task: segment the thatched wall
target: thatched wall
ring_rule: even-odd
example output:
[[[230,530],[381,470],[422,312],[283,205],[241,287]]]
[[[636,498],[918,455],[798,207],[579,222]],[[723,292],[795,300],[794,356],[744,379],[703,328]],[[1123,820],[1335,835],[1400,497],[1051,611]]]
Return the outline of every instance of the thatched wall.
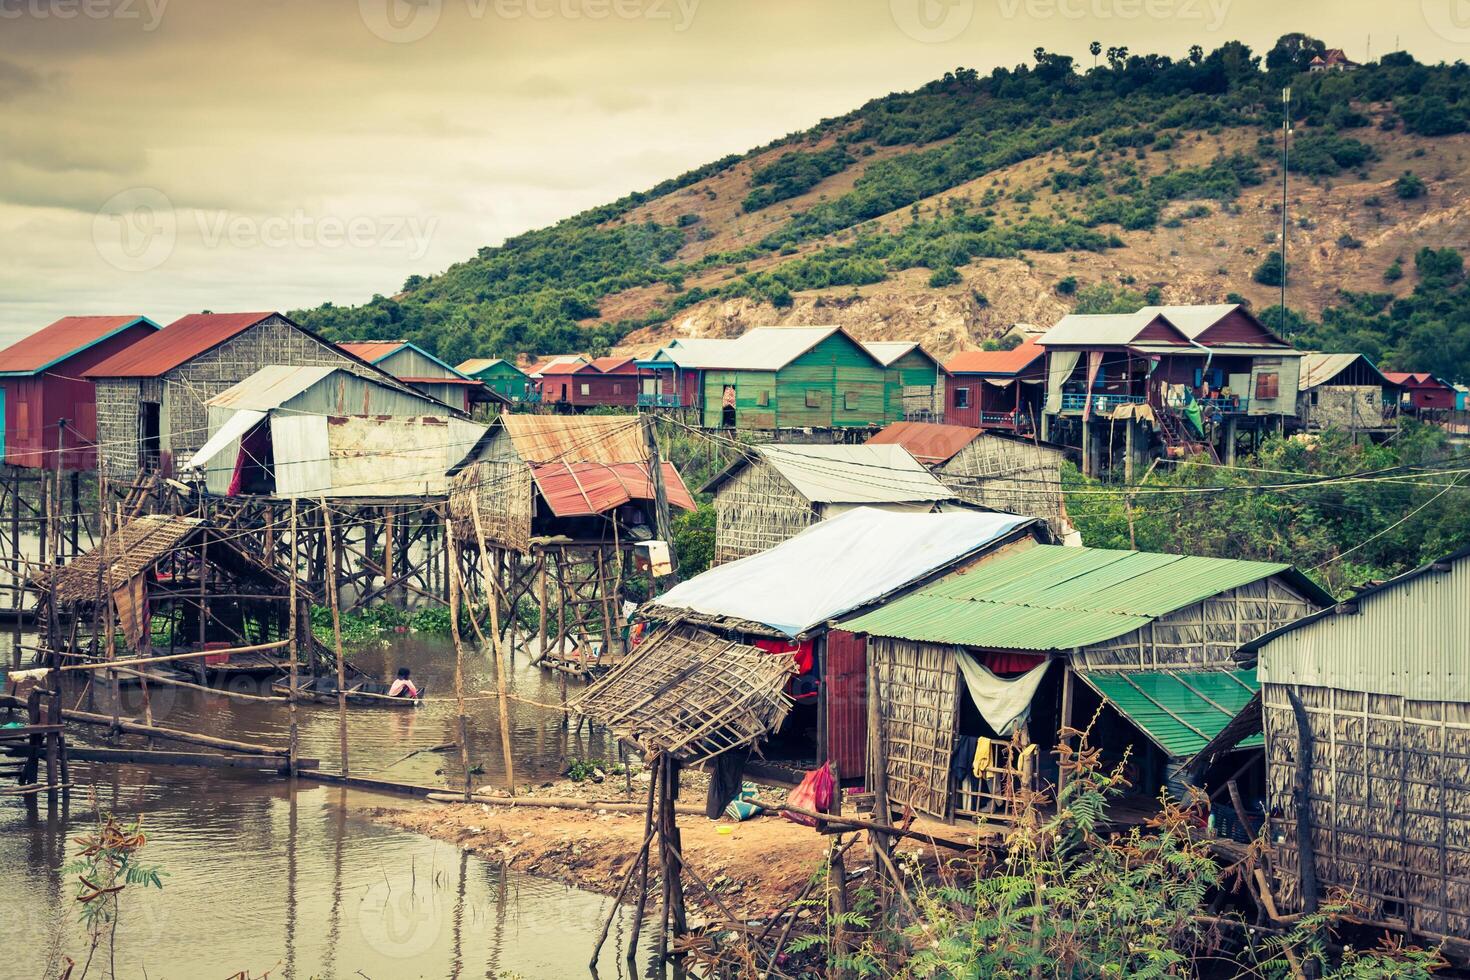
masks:
[[[1272,820],[1272,835],[1283,841],[1276,866],[1278,902],[1289,911],[1300,908],[1300,882],[1296,846],[1297,805],[1294,790],[1299,731],[1286,692],[1294,689],[1306,710],[1314,743],[1309,787],[1316,874],[1323,897],[1333,888],[1346,889],[1367,907],[1365,918],[1386,923],[1400,919],[1413,934],[1470,939],[1470,704],[1412,700],[1398,696],[1268,683],[1263,688],[1270,807],[1283,815]]]
[[[1042,518],[1058,526],[1063,513],[1063,503],[1060,470],[1066,454],[1057,449],[993,435],[982,435],[974,440],[951,459],[936,470],[936,476],[963,500],[997,511]]]
[[[449,481],[449,507],[456,537],[467,544],[478,542],[474,520],[476,509],[487,544],[525,553],[529,553],[532,530],[533,501],[532,470],[528,464],[515,460],[483,458],[466,466]]]
[[[1082,650],[1077,664],[1090,668],[1116,668],[1149,669],[1172,666],[1235,666],[1234,654],[1242,644],[1262,634],[1311,613],[1318,608],[1274,577],[1223,592],[1202,602],[1176,610],[1135,631]]]
[[[960,677],[953,647],[873,636],[868,638],[868,653],[878,688],[870,694],[877,698],[889,799],[898,806],[911,805],[917,810],[941,819],[950,819],[952,802],[949,790],[949,769],[958,727]],[[875,765],[874,753],[870,753],[869,769]],[[870,786],[876,773],[868,773]]]
[[[714,565],[730,561],[767,550],[789,539],[817,522],[818,518],[811,504],[770,464],[758,460],[748,464],[722,486],[715,495],[713,503],[717,517]]]

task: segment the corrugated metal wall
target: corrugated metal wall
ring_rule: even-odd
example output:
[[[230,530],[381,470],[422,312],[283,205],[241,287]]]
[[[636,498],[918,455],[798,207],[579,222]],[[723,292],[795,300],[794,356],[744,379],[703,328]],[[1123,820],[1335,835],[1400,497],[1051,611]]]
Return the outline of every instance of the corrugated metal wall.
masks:
[[[1470,559],[1459,559],[1448,572],[1427,572],[1385,591],[1358,599],[1357,615],[1337,614],[1310,623],[1268,642],[1259,652],[1262,683],[1321,687],[1404,697],[1416,700],[1470,702]]]
[[[827,635],[825,645],[826,665],[827,757],[837,764],[841,778],[854,779],[866,777],[867,715],[866,679],[867,663],[867,637],[833,629]]]

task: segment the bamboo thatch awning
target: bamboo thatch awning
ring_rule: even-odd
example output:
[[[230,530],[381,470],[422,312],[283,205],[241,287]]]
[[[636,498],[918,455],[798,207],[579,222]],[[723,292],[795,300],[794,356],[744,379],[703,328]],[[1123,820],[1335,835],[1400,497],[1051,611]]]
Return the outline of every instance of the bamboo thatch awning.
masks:
[[[570,708],[608,727],[616,736],[633,741],[648,755],[663,750],[687,764],[697,763],[735,748],[746,747],[780,726],[792,704],[783,689],[795,668],[793,658],[773,655],[686,624],[676,623],[651,637],[573,703]]]

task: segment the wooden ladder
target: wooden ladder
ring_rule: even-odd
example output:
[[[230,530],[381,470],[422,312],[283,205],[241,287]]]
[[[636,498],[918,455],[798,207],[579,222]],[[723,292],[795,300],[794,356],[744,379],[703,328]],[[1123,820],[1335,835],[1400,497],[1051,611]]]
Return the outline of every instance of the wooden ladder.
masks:
[[[1213,444],[1206,440],[1197,440],[1190,434],[1182,417],[1163,403],[1162,399],[1151,399],[1150,404],[1166,444],[1169,448],[1181,448],[1186,455],[1202,454],[1218,465],[1220,460]]]

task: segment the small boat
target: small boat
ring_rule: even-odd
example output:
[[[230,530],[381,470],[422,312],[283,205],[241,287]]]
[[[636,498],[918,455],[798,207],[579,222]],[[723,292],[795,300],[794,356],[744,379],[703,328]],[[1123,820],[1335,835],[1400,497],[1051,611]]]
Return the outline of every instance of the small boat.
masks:
[[[387,685],[370,680],[363,680],[346,688],[346,702],[350,705],[364,707],[399,708],[418,708],[424,703],[424,689],[420,688],[420,697],[414,698],[387,695]],[[338,700],[335,678],[325,677],[313,679],[299,678],[296,693],[298,699],[323,704],[336,705]],[[288,681],[283,680],[272,684],[272,692],[281,696],[290,696],[291,689]]]

